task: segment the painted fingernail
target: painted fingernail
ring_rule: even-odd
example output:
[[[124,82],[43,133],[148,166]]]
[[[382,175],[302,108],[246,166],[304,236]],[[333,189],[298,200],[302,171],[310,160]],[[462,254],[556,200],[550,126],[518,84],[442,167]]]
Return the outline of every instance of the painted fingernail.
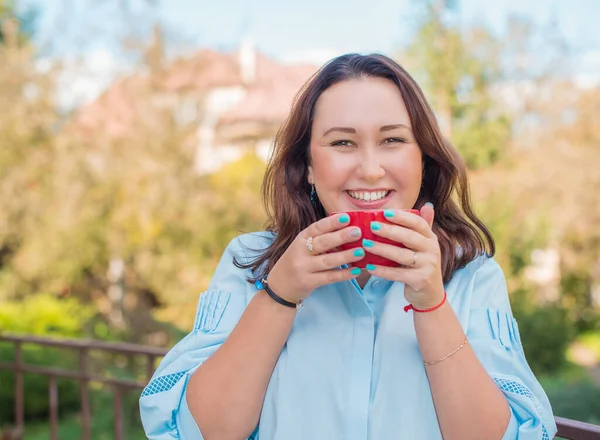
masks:
[[[392,210],[386,209],[388,210],[384,210],[384,216],[388,218],[393,217],[395,216],[395,212]]]
[[[362,235],[362,232],[360,228],[356,227],[357,228],[351,228],[349,232],[349,236],[358,238],[359,237]]]
[[[367,264],[366,267],[367,270],[370,271],[374,271],[376,268],[376,266],[372,264]]]
[[[353,252],[354,256],[359,257],[363,257],[365,256],[365,252],[364,249],[360,248],[358,248]]]
[[[429,202],[428,202],[424,204],[427,205],[428,205],[432,207],[433,208],[434,207],[433,203]]]
[[[350,219],[348,214],[344,214],[340,216],[338,220],[341,223],[347,223],[351,220]]]
[[[382,224],[376,221],[372,221],[371,224],[371,230],[376,231],[377,231],[381,230]]]
[[[350,270],[351,274],[356,276],[361,274],[361,269],[359,268],[354,268]]]
[[[364,247],[368,247],[369,248],[373,247],[374,243],[373,241],[367,239],[363,239],[362,243]]]

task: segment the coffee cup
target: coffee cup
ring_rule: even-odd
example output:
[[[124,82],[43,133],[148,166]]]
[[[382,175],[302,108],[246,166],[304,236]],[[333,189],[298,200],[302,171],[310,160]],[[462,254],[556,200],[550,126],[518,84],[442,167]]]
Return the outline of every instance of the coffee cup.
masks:
[[[396,242],[377,235],[371,230],[371,221],[392,224],[384,214],[384,210],[358,210],[354,211],[345,211],[335,212],[329,215],[341,214],[343,213],[348,215],[350,219],[348,226],[360,227],[362,233],[360,238],[355,241],[346,243],[338,247],[338,251],[346,250],[356,248],[362,246],[362,240],[366,239],[401,247],[406,247],[401,243]],[[365,257],[358,261],[351,264],[352,267],[365,268],[367,264],[392,267],[399,267],[398,263],[383,257],[369,253],[367,247]],[[413,209],[408,209],[407,211],[420,216],[419,210]]]

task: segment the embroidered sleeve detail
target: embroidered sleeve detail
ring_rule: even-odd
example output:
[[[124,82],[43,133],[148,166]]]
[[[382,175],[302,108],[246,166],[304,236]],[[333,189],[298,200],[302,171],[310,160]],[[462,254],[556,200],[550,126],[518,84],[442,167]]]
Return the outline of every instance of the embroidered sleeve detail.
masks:
[[[545,426],[542,425],[543,431],[543,435],[542,440],[550,440],[550,438],[548,432],[545,427]]]
[[[185,375],[185,371],[180,372],[159,377],[152,380],[144,389],[141,395],[143,397],[148,396],[169,390]]]
[[[488,309],[487,312],[492,337],[500,342],[503,347],[507,349],[513,349],[522,350],[522,347],[517,322],[511,315],[494,309]]]
[[[209,332],[214,331],[217,327],[229,300],[231,295],[230,293],[217,290],[213,291],[208,291],[202,294],[199,301],[194,326],[194,331],[204,331]]]
[[[515,342],[515,346],[519,348],[522,352],[523,348],[521,343],[520,332],[519,334],[518,324],[515,318],[511,318],[511,327],[513,331],[514,340]]]
[[[535,406],[538,407],[536,400],[532,392],[527,388],[521,384],[517,382],[501,378],[493,378],[494,381],[499,388],[505,393],[510,393],[519,395],[527,397],[532,400]],[[544,424],[542,422],[542,440],[550,440],[548,432]]]
[[[530,398],[534,398],[532,392],[524,386],[516,382],[505,379],[499,378],[494,378],[493,380],[502,391],[522,395]]]

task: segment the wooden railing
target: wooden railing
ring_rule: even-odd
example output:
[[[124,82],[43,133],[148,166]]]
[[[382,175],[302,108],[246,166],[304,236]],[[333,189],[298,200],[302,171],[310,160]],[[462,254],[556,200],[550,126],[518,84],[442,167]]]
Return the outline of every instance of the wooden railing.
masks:
[[[58,440],[59,402],[57,378],[66,378],[79,382],[80,392],[82,430],[82,440],[91,440],[91,425],[92,417],[90,405],[89,384],[93,382],[105,384],[112,387],[114,404],[114,440],[124,440],[123,411],[123,394],[129,391],[142,389],[150,379],[154,371],[156,360],[164,356],[167,351],[156,347],[121,343],[113,343],[90,340],[61,340],[43,337],[0,335],[0,342],[11,343],[14,348],[14,362],[0,362],[0,369],[15,372],[15,429],[11,431],[10,440],[22,440],[25,428],[24,374],[40,374],[48,378],[49,419],[51,440]],[[89,368],[89,354],[91,350],[106,353],[116,353],[130,357],[134,356],[146,358],[146,369],[144,381],[113,378],[91,372]],[[52,367],[26,364],[23,359],[23,344],[30,344],[77,351],[79,361],[77,370],[66,370]],[[557,437],[572,440],[600,440],[600,426],[562,418],[556,417],[558,429]],[[0,431],[0,439],[4,439]]]
[[[82,427],[82,440],[91,440],[91,416],[89,384],[93,382],[104,384],[112,387],[114,406],[114,440],[124,440],[123,409],[123,393],[133,390],[139,390],[145,386],[154,372],[156,360],[166,354],[166,350],[155,347],[121,343],[114,343],[89,340],[61,340],[43,337],[25,336],[0,335],[0,342],[7,342],[12,343],[14,350],[14,362],[0,362],[0,370],[6,370],[13,371],[15,376],[15,403],[15,425],[11,435],[11,440],[19,440],[23,438],[25,425],[24,377],[25,373],[42,375],[48,378],[49,419],[51,440],[58,440],[59,413],[58,415],[59,401],[57,379],[66,378],[79,382],[80,390],[80,408]],[[121,354],[129,358],[134,357],[144,357],[146,361],[145,381],[113,378],[106,375],[92,372],[89,366],[89,351],[99,351],[105,354]],[[45,366],[26,364],[23,359],[23,344],[33,344],[39,346],[52,347],[76,351],[78,355],[78,367],[75,371]]]

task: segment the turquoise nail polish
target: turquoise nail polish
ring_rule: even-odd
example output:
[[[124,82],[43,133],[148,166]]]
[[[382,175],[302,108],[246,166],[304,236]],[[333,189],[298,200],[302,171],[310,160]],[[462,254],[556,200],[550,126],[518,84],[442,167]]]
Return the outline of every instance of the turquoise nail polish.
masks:
[[[372,264],[367,264],[366,267],[367,270],[370,271],[374,271],[376,268],[376,266]]]
[[[428,202],[424,204],[427,205],[428,205],[432,207],[433,208],[434,207],[433,203],[429,202]]]
[[[377,231],[381,230],[382,226],[381,223],[380,223],[376,221],[372,221],[371,224],[371,230],[376,231]]]
[[[340,216],[338,221],[341,223],[347,223],[351,220],[350,219],[348,214],[344,214]]]
[[[395,216],[395,212],[392,210],[386,209],[388,210],[384,210],[384,216],[387,218],[393,217]]]
[[[361,269],[359,268],[354,268],[350,270],[351,274],[357,276],[355,275],[360,275],[361,273]]]
[[[357,248],[354,252],[354,256],[359,257],[363,257],[365,256],[365,252],[364,249],[360,248]]]
[[[370,248],[374,246],[374,242],[370,240],[367,239],[363,239],[362,243],[364,247],[366,247]]]

